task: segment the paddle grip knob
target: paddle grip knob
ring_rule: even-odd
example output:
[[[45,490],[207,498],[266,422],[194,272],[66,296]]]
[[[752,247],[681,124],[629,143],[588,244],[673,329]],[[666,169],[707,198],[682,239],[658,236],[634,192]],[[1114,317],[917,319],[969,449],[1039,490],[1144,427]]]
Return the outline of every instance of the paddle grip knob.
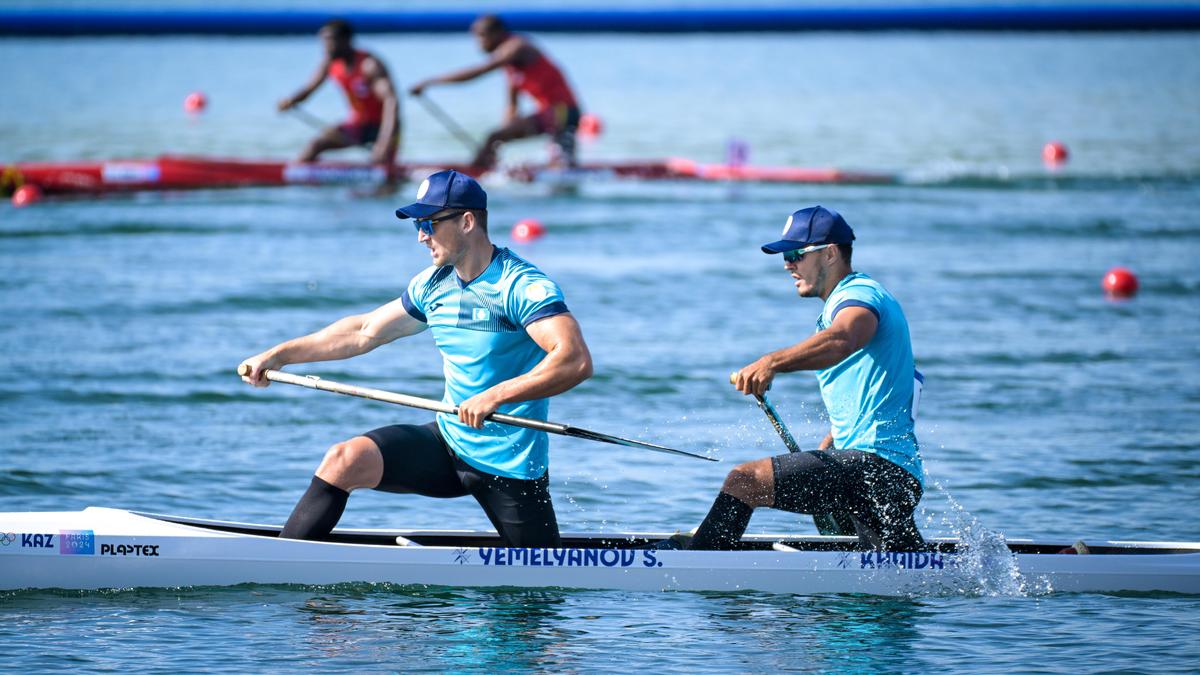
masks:
[[[251,365],[243,363],[238,366],[237,372],[239,376],[248,376],[251,371]]]

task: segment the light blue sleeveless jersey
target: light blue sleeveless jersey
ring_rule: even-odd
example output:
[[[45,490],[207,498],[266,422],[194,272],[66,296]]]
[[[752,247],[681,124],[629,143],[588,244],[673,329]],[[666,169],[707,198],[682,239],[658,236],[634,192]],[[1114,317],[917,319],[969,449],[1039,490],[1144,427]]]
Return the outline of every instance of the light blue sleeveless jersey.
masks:
[[[897,300],[877,282],[862,273],[852,273],[840,282],[827,299],[817,323],[818,332],[828,328],[839,311],[848,307],[863,307],[872,312],[879,322],[875,334],[865,346],[834,366],[817,372],[821,393],[830,418],[835,448],[873,452],[907,470],[924,484],[924,471],[914,430],[913,408],[915,367],[907,321]]]
[[[496,249],[488,268],[478,277],[465,285],[451,266],[428,268],[414,277],[400,300],[411,316],[428,324],[444,360],[445,391],[443,401],[457,405],[499,383],[530,371],[547,355],[529,336],[524,328],[536,320],[567,312],[561,289],[540,270],[507,249]],[[448,444],[463,461],[484,472],[509,478],[537,479],[548,469],[548,438],[545,432],[488,422],[478,430],[461,423],[456,416],[439,413],[436,421]],[[548,414],[548,398],[503,405],[496,412],[545,420]]]

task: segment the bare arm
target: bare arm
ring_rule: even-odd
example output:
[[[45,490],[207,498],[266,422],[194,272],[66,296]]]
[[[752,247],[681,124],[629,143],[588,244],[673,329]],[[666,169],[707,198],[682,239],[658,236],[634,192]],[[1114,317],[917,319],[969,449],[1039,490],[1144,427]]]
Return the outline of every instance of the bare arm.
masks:
[[[548,397],[567,391],[590,377],[593,371],[591,356],[577,321],[569,312],[538,320],[525,328],[528,334],[547,354],[533,369],[526,373],[498,384],[460,404],[459,409],[459,420],[475,428],[481,428],[486,417],[504,404]]]
[[[290,97],[281,100],[278,105],[279,111],[284,111],[304,101],[321,86],[327,77],[330,60],[325,58],[311,77],[308,83],[300,90]]]
[[[519,89],[514,85],[510,83],[508,87],[508,96],[506,114],[506,121],[510,122],[518,117],[519,111]]]
[[[483,63],[453,71],[446,74],[425,79],[412,86],[409,91],[413,96],[420,96],[427,87],[437,84],[453,83],[469,81],[519,60],[528,46],[521,40],[510,40],[496,49],[491,58]]]
[[[817,450],[827,450],[833,448],[834,443],[832,435],[832,432],[827,432],[826,436],[823,439],[818,446]]]
[[[878,326],[878,320],[872,312],[864,307],[852,306],[838,312],[831,326],[811,336],[798,344],[770,353],[743,368],[736,374],[735,387],[745,394],[765,394],[777,373],[804,370],[819,370],[835,365],[863,347],[872,339]]]
[[[428,325],[412,317],[404,308],[401,301],[397,299],[366,314],[347,316],[314,333],[284,342],[244,361],[242,365],[249,366],[250,371],[242,380],[255,386],[267,386],[270,382],[261,376],[266,369],[276,369],[288,364],[345,359],[362,354],[402,337],[423,331]]]
[[[384,66],[379,60],[372,57],[367,59],[364,63],[364,74],[370,83],[373,93],[382,101],[382,117],[379,131],[372,152],[372,159],[377,162],[386,161],[389,144],[393,136],[398,134],[400,122],[399,117],[399,100],[389,74]]]

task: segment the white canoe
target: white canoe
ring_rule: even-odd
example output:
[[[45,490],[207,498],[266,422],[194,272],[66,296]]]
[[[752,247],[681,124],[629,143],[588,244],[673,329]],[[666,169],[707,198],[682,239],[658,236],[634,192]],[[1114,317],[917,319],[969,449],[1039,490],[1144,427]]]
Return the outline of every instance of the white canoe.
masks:
[[[277,539],[277,527],[140,513],[93,506],[78,512],[0,513],[0,589],[51,588],[78,589],[228,585],[248,583],[321,585],[350,582],[448,586],[711,591],[748,590],[799,594],[860,593],[879,595],[925,595],[1001,591],[1107,592],[1152,591],[1200,594],[1200,543],[1088,541],[1085,554],[1076,554],[1068,542],[1008,541],[1008,552],[988,555],[947,539],[934,540],[935,551],[882,553],[853,550],[852,538],[791,535],[750,535],[738,551],[677,551],[636,548],[666,535],[645,533],[615,534],[564,534],[564,549],[504,548],[492,532],[336,530],[328,541],[314,542]]]

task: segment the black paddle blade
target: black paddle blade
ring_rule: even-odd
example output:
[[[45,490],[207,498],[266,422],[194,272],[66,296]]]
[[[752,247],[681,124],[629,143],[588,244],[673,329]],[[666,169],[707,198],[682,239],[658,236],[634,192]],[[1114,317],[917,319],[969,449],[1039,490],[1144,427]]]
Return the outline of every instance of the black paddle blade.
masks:
[[[575,427],[566,426],[562,433],[569,436],[630,447],[639,448],[670,454],[680,455],[713,462],[719,462],[716,458],[671,448],[655,444],[612,436]]]

